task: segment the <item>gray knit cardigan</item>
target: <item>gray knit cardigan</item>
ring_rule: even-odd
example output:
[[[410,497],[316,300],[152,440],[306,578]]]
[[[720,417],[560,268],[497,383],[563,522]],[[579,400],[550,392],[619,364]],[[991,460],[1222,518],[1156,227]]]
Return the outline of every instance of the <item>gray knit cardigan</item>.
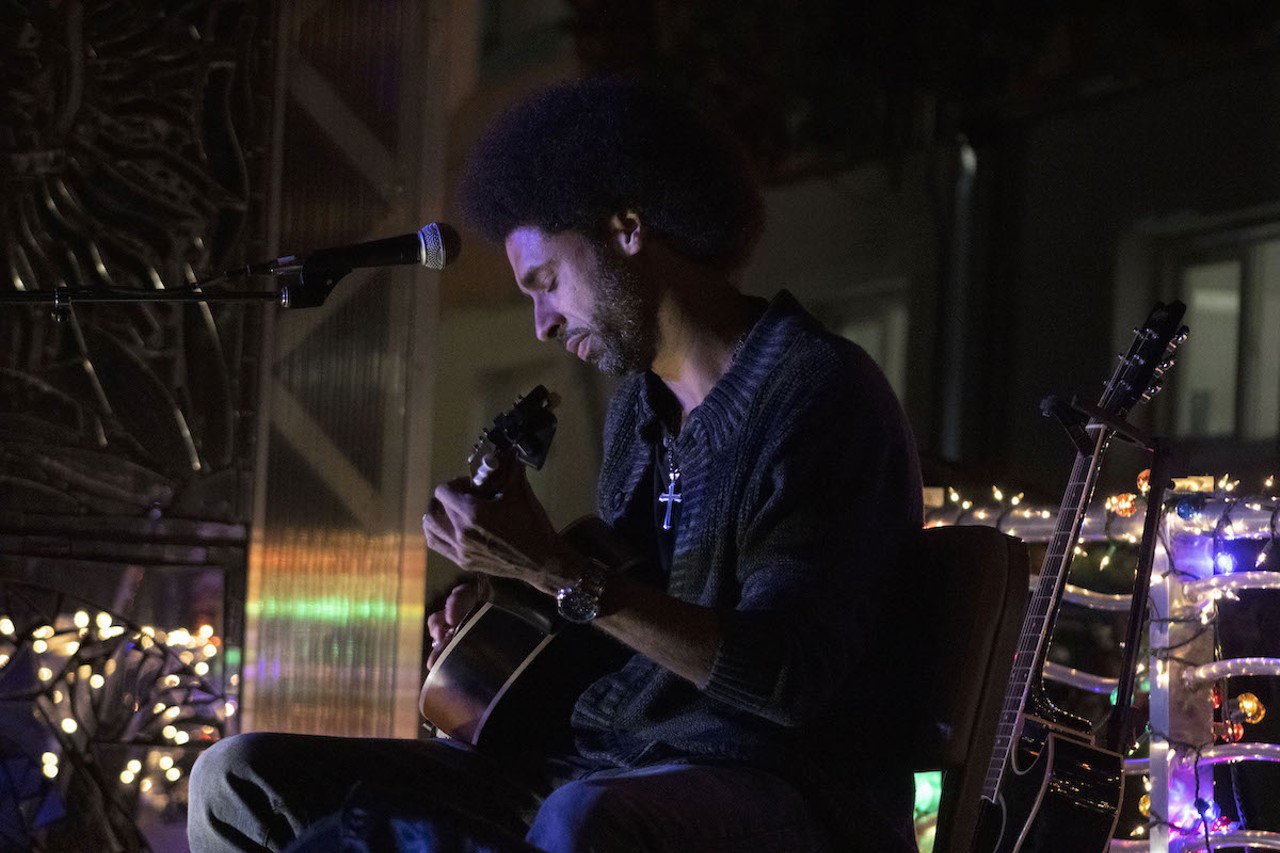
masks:
[[[708,686],[702,690],[639,655],[589,687],[579,698],[572,718],[577,750],[586,760],[612,766],[637,766],[666,761],[730,761],[771,769],[805,789],[841,838],[841,849],[896,849],[911,809],[911,778],[875,728],[882,697],[875,694],[875,675],[858,668],[883,623],[907,608],[880,595],[895,553],[922,522],[919,464],[909,424],[885,377],[862,348],[827,331],[785,291],[770,301],[726,373],[688,418],[673,443],[682,487],[670,573],[651,567],[654,580],[676,598],[718,609],[723,632]],[[651,372],[624,380],[610,404],[598,496],[600,515],[636,548],[655,553],[653,451],[663,435],[661,414],[676,402]]]

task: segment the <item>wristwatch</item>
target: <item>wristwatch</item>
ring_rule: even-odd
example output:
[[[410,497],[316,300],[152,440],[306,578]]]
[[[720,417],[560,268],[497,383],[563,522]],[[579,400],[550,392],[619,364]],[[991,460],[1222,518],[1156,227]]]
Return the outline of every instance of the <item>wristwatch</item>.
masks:
[[[605,566],[593,559],[589,567],[579,579],[571,585],[560,588],[556,593],[557,609],[560,616],[567,621],[576,624],[588,624],[600,615],[600,606],[606,580]]]

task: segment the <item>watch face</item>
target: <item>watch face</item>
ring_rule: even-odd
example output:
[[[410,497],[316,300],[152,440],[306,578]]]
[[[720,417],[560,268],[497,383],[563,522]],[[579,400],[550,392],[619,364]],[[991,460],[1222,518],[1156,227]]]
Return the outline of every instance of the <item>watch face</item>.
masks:
[[[588,623],[595,619],[598,614],[599,606],[598,599],[589,592],[580,588],[568,588],[560,591],[557,595],[557,603],[558,611],[562,618],[570,622],[580,624]]]

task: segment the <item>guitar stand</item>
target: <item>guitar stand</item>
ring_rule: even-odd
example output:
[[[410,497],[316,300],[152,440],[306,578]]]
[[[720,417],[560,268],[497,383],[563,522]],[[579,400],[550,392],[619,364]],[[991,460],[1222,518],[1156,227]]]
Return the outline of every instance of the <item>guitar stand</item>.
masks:
[[[1073,443],[1083,453],[1092,447],[1085,425],[1097,425],[1152,454],[1146,515],[1138,555],[1135,580],[1125,635],[1123,660],[1115,701],[1105,723],[1101,746],[1113,752],[1123,754],[1128,715],[1132,705],[1141,635],[1144,625],[1164,494],[1176,472],[1182,473],[1186,466],[1186,455],[1177,445],[1139,429],[1073,397],[1070,402],[1053,395],[1042,400],[1041,407],[1044,416],[1057,418]]]

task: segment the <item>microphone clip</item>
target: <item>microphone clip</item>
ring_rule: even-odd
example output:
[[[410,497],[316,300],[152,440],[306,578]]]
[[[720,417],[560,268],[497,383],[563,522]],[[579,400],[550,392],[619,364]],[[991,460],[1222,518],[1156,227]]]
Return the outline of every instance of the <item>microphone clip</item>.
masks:
[[[338,282],[352,271],[352,267],[326,259],[314,264],[309,260],[298,267],[290,271],[279,270],[275,274],[280,281],[279,290],[280,304],[282,308],[308,308],[321,306]]]

